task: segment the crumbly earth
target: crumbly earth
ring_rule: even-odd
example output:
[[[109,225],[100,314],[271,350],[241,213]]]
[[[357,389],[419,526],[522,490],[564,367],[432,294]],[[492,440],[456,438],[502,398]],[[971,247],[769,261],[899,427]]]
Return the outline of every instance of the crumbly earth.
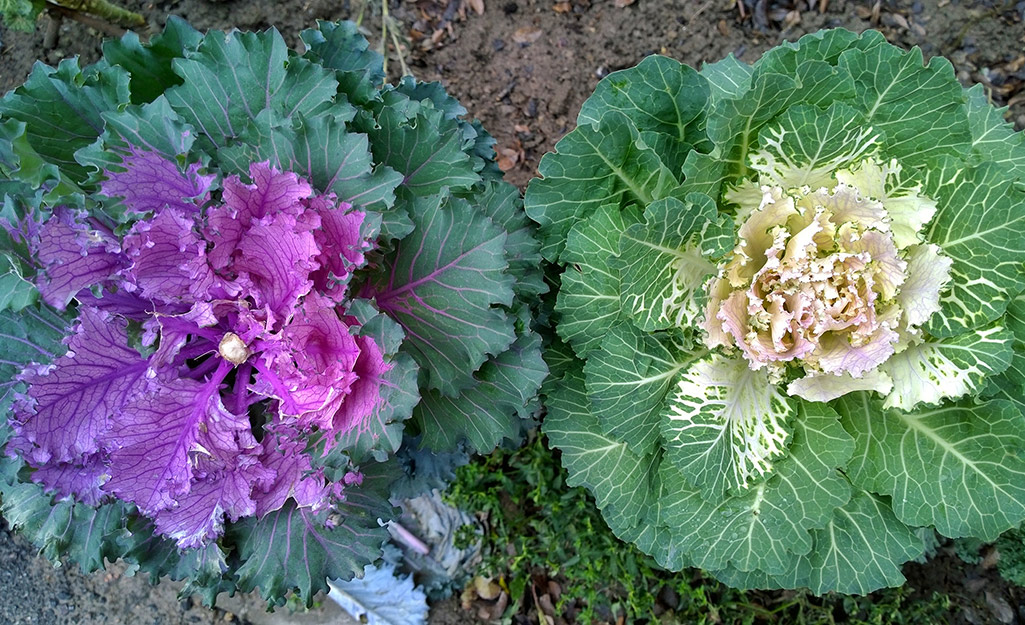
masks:
[[[1025,3],[1012,0],[719,0],[391,0],[390,12],[399,27],[400,53],[389,40],[389,70],[396,75],[403,60],[421,80],[438,80],[496,137],[499,161],[509,180],[522,188],[535,175],[538,159],[572,128],[580,105],[604,74],[633,65],[651,53],[667,54],[693,66],[731,54],[749,62],[778,42],[826,27],[880,28],[891,42],[906,47],[919,44],[926,56],[941,55],[951,59],[963,84],[984,83],[998,106],[1010,106],[1008,120],[1025,129]],[[53,623],[153,623],[158,624],[345,622],[325,607],[304,616],[280,611],[267,617],[258,598],[231,599],[229,610],[211,609],[175,599],[178,586],[165,581],[153,589],[142,578],[125,576],[124,566],[113,565],[108,571],[82,575],[73,564],[56,569],[3,525],[0,537],[0,623],[46,625]],[[322,20],[354,18],[364,5],[364,25],[373,44],[380,40],[380,0],[122,0],[119,4],[142,13],[157,32],[170,14],[180,16],[202,30],[235,27],[247,30],[275,27],[297,48],[298,32]],[[943,557],[926,567],[908,566],[909,582],[926,596],[936,589],[954,596],[950,621],[966,623],[1025,623],[1021,590],[1002,585],[992,571],[964,565],[954,557]],[[100,58],[102,34],[67,17],[56,23],[42,16],[34,33],[12,32],[0,25],[0,94],[21,84],[37,60],[52,64],[67,56],[79,55],[85,64]],[[479,622],[452,599],[433,608],[430,622],[451,625]]]

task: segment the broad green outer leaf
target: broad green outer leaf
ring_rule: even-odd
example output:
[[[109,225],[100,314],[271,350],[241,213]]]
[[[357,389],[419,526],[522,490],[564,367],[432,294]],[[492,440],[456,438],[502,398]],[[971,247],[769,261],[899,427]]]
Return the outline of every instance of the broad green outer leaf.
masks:
[[[593,215],[579,221],[570,229],[562,259],[567,265],[561,276],[561,283],[555,308],[560,317],[555,327],[559,335],[571,344],[578,355],[583,356],[599,346],[609,330],[622,320],[621,290],[619,270],[613,267],[614,259],[619,253],[621,235],[631,225],[639,222],[638,212],[631,210],[621,210],[612,204],[598,208]]]
[[[0,99],[0,113],[3,117],[25,122],[26,137],[31,148],[46,160],[58,166],[63,174],[80,184],[89,173],[74,158],[75,151],[92,143],[103,131],[103,112],[115,110],[129,100],[128,75],[119,67],[80,70],[77,59],[63,60],[56,69],[37,63],[25,84]]]
[[[751,88],[738,98],[718,101],[708,114],[708,134],[717,146],[718,152],[706,157],[723,167],[717,172],[721,180],[726,177],[739,179],[747,174],[747,157],[757,138],[758,130],[783,109],[784,99],[794,93],[799,86],[793,77],[770,73],[753,76]],[[714,167],[706,166],[705,178],[713,178]],[[698,157],[693,154],[689,157],[685,173],[694,167],[691,160]],[[691,173],[687,179],[698,177]],[[703,190],[697,187],[695,191]]]
[[[202,133],[216,147],[224,146],[233,138],[240,136],[261,111],[269,108],[287,118],[297,113],[306,114],[331,102],[338,88],[333,72],[299,57],[290,56],[287,46],[276,30],[261,33],[228,33],[211,31],[195,51],[172,63],[175,71],[185,83],[167,90],[165,96],[173,108]]]
[[[378,91],[385,77],[383,69],[383,57],[378,53],[370,49],[367,40],[359,32],[358,26],[351,22],[332,23],[318,20],[316,29],[305,30],[299,35],[309,50],[304,56],[324,66],[335,70],[341,91],[347,95],[351,101],[364,104],[378,97]]]
[[[811,532],[815,545],[813,551],[799,560],[794,575],[802,579],[813,592],[820,594],[831,591],[855,594],[866,594],[883,587],[900,585],[906,580],[900,571],[904,563],[922,555],[925,548],[919,536],[896,518],[888,505],[881,498],[856,489],[849,503],[837,509],[830,523],[825,528]]]
[[[932,335],[942,337],[955,336],[993,321],[1002,315],[1010,299],[1024,287],[1022,253],[1025,248],[1025,191],[1016,186],[1007,169],[992,163],[966,167],[954,159],[944,158],[926,172],[926,194],[937,201],[938,209],[925,234],[925,240],[940,246],[944,254],[953,260],[949,290],[941,298],[941,311],[930,319],[925,328]]]
[[[801,416],[796,423],[789,457],[780,461],[776,474],[742,494],[715,504],[704,500],[699,493],[684,489],[675,494],[676,500],[671,504],[674,539],[682,543],[697,565],[710,570],[732,567],[744,571],[759,569],[771,574],[781,574],[793,567],[798,555],[807,554],[812,548],[813,542],[808,530],[824,527],[831,518],[835,509],[847,503],[850,496],[848,482],[835,470],[849,458],[853,448],[853,442],[840,425],[837,414],[825,404],[801,402]],[[667,462],[663,467],[663,481],[680,483],[680,478]]]
[[[113,170],[122,172],[126,158],[132,156],[132,148],[159,154],[171,161],[185,162],[196,137],[195,130],[173,111],[165,98],[159,97],[155,101],[140,105],[130,105],[121,110],[103,112],[102,117],[105,123],[105,133],[92,144],[77,151],[75,156],[80,164],[95,167],[98,175]]]
[[[567,484],[571,486],[586,486],[594,495],[597,506],[602,509],[609,524],[614,528],[632,528],[640,522],[649,506],[655,504],[650,484],[659,463],[652,453],[638,454],[622,441],[604,434],[591,409],[584,384],[584,375],[578,365],[567,372],[562,379],[549,379],[542,392],[547,396],[546,406],[548,411],[543,423],[543,429],[553,447],[560,448],[562,461],[569,473]]]
[[[741,96],[749,89],[753,71],[751,66],[738,60],[731,53],[716,63],[704,63],[699,73],[707,80],[710,90],[710,96],[717,98],[736,98]]]
[[[505,245],[508,234],[464,200],[452,199],[443,205],[439,195],[413,201],[412,207],[415,230],[397,244],[394,252],[385,258],[382,282],[372,289],[379,308],[393,317],[405,329],[407,340],[404,346],[427,374],[426,386],[451,397],[473,384],[472,374],[489,356],[504,352],[514,340],[513,319],[497,306],[511,306],[515,278],[506,272]]]
[[[293,589],[307,607],[312,607],[315,593],[327,590],[327,578],[348,580],[363,570],[364,565],[377,560],[388,533],[382,522],[392,519],[395,511],[388,501],[389,486],[397,476],[397,469],[391,464],[373,464],[361,468],[363,477],[361,485],[345,489],[345,501],[335,505],[333,514],[330,510],[315,515],[308,509],[297,508],[291,499],[283,507],[260,518],[247,517],[233,524],[226,533],[237,546],[242,563],[239,567],[237,584],[242,593],[258,589],[266,599],[281,598],[275,603],[284,604],[284,594]],[[330,528],[325,525],[330,514],[335,524]]]
[[[916,532],[899,521],[884,501],[866,492],[857,490],[847,504],[835,510],[832,518],[825,528],[812,531],[814,547],[808,554],[800,556],[790,570],[780,575],[768,575],[763,571],[743,572],[734,567],[712,572],[719,580],[736,588],[781,588],[788,589],[807,587],[817,595],[833,592],[863,595],[884,587],[901,585],[906,580],[900,571],[904,562],[922,556],[925,546]]]
[[[855,107],[862,111],[866,123],[886,135],[882,156],[896,158],[905,166],[926,166],[929,159],[939,155],[966,153],[972,139],[963,105],[963,89],[956,79],[950,62],[941,56],[933,57],[926,67],[920,50],[916,48],[907,53],[891,45],[880,45],[867,50],[852,50],[840,55],[839,67],[851,73],[857,87],[854,96]]]
[[[1005,121],[1003,114],[1006,109],[996,109],[988,100],[981,84],[977,84],[966,91],[967,99],[966,107],[972,135],[971,151],[978,160],[991,162],[1006,166],[1011,170],[1013,176],[1021,180],[1025,179],[1025,133],[1015,131],[1013,126]]]
[[[701,194],[689,194],[684,202],[673,197],[652,202],[643,213],[647,223],[631,225],[621,237],[619,248],[619,259],[612,264],[620,267],[622,308],[643,331],[688,327],[694,325],[701,313],[695,295],[707,278],[716,271],[716,266],[703,257],[699,242],[692,242],[692,237],[715,219],[717,212],[715,204],[708,196]]]
[[[886,43],[885,38],[875,30],[859,34],[843,29],[831,29],[820,31],[803,36],[796,42],[785,42],[765,52],[754,64],[755,69],[763,72],[772,71],[777,73],[795,75],[800,65],[810,60],[816,60],[835,65],[843,52],[852,49],[867,49]]]
[[[600,81],[594,92],[583,104],[577,118],[577,125],[598,123],[609,111],[619,111],[628,117],[640,131],[650,131],[674,137],[677,141],[685,142],[687,138],[687,126],[702,113],[708,98],[709,89],[705,80],[693,69],[665,56],[651,55],[632,68],[611,73]]]
[[[540,178],[532,180],[526,192],[525,209],[528,215],[541,225],[539,233],[542,243],[542,253],[547,260],[555,260],[563,250],[568,232],[575,223],[593,213],[603,205],[646,205],[654,199],[667,196],[678,182],[654,150],[640,142],[638,130],[626,116],[616,110],[603,115],[599,123],[580,125],[556,144],[556,152],[544,155],[539,165]]]
[[[10,526],[17,529],[40,549],[40,553],[57,564],[64,555],[69,555],[78,563],[81,570],[87,573],[105,568],[104,557],[114,561],[122,555],[117,540],[122,531],[125,516],[129,513],[124,503],[105,504],[95,508],[71,500],[55,501],[53,494],[46,494],[42,486],[34,483],[16,483],[8,485],[0,485],[3,497],[0,510]]]
[[[836,184],[833,174],[838,169],[846,168],[863,159],[876,146],[879,134],[874,128],[865,126],[854,109],[837,101],[824,112],[814,107],[803,105],[791,107],[774,122],[763,128],[760,134],[760,148],[751,154],[751,168],[759,172],[761,184],[777,185],[786,188],[808,186],[815,190],[821,187],[831,188]]]
[[[730,357],[715,354],[692,364],[683,371],[669,399],[669,407],[661,427],[667,457],[678,469],[685,480],[698,488],[711,503],[719,503],[727,493],[740,493],[772,472],[773,464],[787,449],[792,429],[790,422],[795,414],[794,401],[770,381],[766,370],[751,370],[746,360],[738,355]]]
[[[974,395],[981,391],[987,377],[1001,373],[1010,365],[1013,355],[1013,335],[1000,324],[994,324],[978,331],[950,338],[935,340],[911,346],[899,353],[892,356],[879,368],[892,379],[893,388],[882,407],[909,410],[920,404],[936,404],[945,398],[957,398],[970,393]]]
[[[27,280],[21,265],[11,258],[4,254],[0,254],[0,312],[11,310],[16,312],[36,302],[39,294],[34,284]]]
[[[406,120],[399,107],[386,107],[378,115],[378,128],[367,129],[375,162],[386,164],[403,175],[399,185],[418,196],[434,194],[447,187],[452,190],[467,189],[480,181],[480,176],[474,171],[472,158],[464,150],[462,129],[456,121],[445,119],[444,111],[425,106],[413,119]]]
[[[111,64],[123,67],[130,75],[131,100],[135,105],[153,101],[170,87],[181,84],[182,80],[172,69],[172,61],[185,55],[186,50],[194,50],[202,39],[202,34],[178,16],[170,15],[163,30],[143,45],[137,34],[130,30],[121,39],[109,39],[102,44],[104,60]]]
[[[484,190],[477,203],[479,209],[492,219],[494,223],[509,232],[506,242],[506,256],[509,263],[509,272],[516,277],[514,289],[518,296],[527,300],[533,300],[550,289],[545,282],[541,264],[540,245],[536,238],[533,224],[522,211],[522,199],[519,190],[513,185],[503,182],[489,182],[485,183]]]
[[[880,402],[865,393],[853,393],[836,401],[844,426],[855,437],[856,449],[848,468],[848,475],[856,485],[870,491],[892,496],[893,510],[900,520],[911,526],[933,525],[942,534],[949,537],[975,536],[990,541],[1004,531],[1021,523],[1025,516],[1025,416],[1010,402],[997,399],[978,404],[971,400],[910,412],[883,409]]]
[[[335,193],[338,199],[363,209],[391,215],[390,207],[395,203],[395,189],[404,176],[385,165],[374,166],[367,135],[348,131],[343,120],[336,115],[321,115],[308,118],[298,115],[296,123],[288,124],[273,115],[260,115],[255,123],[246,132],[248,142],[219,150],[219,157],[231,165],[230,170],[246,176],[250,163],[266,159],[286,171],[292,171],[309,180],[318,191]],[[403,232],[392,231],[385,234],[406,234],[407,229]],[[407,223],[408,217],[400,215]]]
[[[49,364],[65,353],[68,347],[61,341],[68,335],[71,322],[62,317],[48,307],[34,304],[17,311],[11,309],[0,311],[0,422],[6,423],[8,408],[16,390],[24,390],[21,383],[16,379],[23,367],[31,363],[42,364]]]
[[[584,368],[587,391],[591,406],[604,432],[626,443],[637,453],[648,453],[660,437],[659,417],[666,409],[666,398],[679,373],[702,355],[689,353],[673,342],[668,336],[644,333],[631,324],[624,323],[611,328],[598,349],[591,353]]]
[[[526,408],[548,373],[547,366],[541,357],[541,339],[536,333],[528,332],[518,338],[507,351],[485,363],[476,374],[477,383],[454,398],[446,397],[435,391],[427,392],[413,414],[419,424],[424,447],[434,450],[454,449],[464,438],[477,453],[489,453],[506,438],[516,442],[520,438],[521,419],[529,417]]]

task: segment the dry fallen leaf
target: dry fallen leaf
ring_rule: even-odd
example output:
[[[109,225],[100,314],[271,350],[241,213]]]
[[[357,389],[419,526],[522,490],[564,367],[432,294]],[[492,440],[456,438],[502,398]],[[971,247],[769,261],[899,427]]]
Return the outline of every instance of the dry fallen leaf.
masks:
[[[614,6],[617,8],[623,8],[627,6],[632,5],[636,0],[614,0]]]
[[[490,579],[478,576],[473,579],[474,588],[480,598],[487,600],[493,600],[499,597],[502,591],[499,585]]]
[[[571,9],[570,2],[558,2],[552,6],[554,12],[561,13],[568,13]]]
[[[484,0],[466,0],[471,9],[479,15],[484,15]]]
[[[542,32],[539,28],[531,27],[522,27],[514,32],[512,38],[515,43],[521,44],[532,43],[538,40],[542,36]]]

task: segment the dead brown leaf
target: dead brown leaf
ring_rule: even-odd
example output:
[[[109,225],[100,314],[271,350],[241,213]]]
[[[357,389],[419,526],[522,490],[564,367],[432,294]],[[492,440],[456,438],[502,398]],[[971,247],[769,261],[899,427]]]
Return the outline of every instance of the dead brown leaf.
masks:
[[[635,0],[614,0],[614,6],[617,8],[623,8],[634,4]]]
[[[567,13],[571,10],[571,6],[570,2],[567,2],[558,2],[554,4],[552,8],[554,12],[559,13]]]
[[[474,589],[479,597],[486,600],[493,600],[498,598],[502,591],[499,585],[490,579],[478,576],[473,579]]]
[[[529,27],[523,27],[515,31],[512,36],[513,42],[520,44],[528,44],[537,41],[543,34],[540,28]]]
[[[483,15],[485,8],[484,4],[484,0],[467,0],[467,3],[473,11],[479,15]]]

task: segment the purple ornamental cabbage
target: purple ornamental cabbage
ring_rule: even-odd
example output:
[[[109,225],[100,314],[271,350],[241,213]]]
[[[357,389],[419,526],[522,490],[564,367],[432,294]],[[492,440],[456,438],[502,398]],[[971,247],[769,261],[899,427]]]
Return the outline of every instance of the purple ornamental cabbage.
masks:
[[[105,45],[105,61],[81,70],[75,61],[36,70],[24,86],[0,99],[0,192],[4,198],[0,284],[14,294],[0,301],[0,405],[9,416],[0,427],[2,512],[54,558],[69,554],[88,571],[121,557],[152,575],[188,579],[186,592],[259,591],[274,604],[295,589],[306,602],[332,578],[349,578],[381,554],[393,484],[410,491],[437,484],[417,471],[412,453],[489,451],[505,438],[516,439],[536,409],[536,392],[547,372],[531,322],[541,292],[540,253],[514,187],[501,183],[491,140],[440,87],[407,81],[383,88],[380,61],[351,25],[324,24],[303,34],[306,54],[294,55],[275,32],[201,34],[173,19],[165,32],[144,47],[132,36]]]

